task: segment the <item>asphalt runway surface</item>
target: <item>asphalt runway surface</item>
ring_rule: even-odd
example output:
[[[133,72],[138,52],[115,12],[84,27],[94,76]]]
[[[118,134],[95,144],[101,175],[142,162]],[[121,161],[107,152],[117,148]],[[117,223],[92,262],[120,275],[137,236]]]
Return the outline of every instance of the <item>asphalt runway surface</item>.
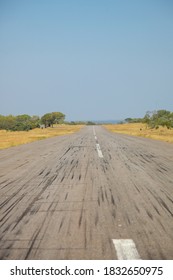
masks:
[[[86,260],[113,259],[173,259],[173,145],[159,141],[111,133],[101,126],[87,126],[75,134],[51,138],[7,149],[0,151],[0,259],[49,259],[81,259]]]

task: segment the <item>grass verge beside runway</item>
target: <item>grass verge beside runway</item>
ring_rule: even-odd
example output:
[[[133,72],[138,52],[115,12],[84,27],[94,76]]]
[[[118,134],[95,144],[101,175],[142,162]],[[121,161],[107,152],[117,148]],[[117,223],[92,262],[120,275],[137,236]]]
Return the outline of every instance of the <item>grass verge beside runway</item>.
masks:
[[[146,124],[140,123],[131,123],[127,124],[123,124],[109,125],[104,125],[104,127],[113,132],[131,135],[136,136],[138,136],[150,138],[157,140],[160,140],[168,142],[173,143],[173,129],[168,129],[165,127],[161,127],[161,126],[157,129],[152,129],[146,126]]]
[[[39,140],[45,139],[51,137],[69,134],[79,131],[83,126],[84,125],[57,125],[52,128],[47,128],[41,129],[39,128],[28,131],[12,131],[0,130],[0,149],[3,149],[28,143]]]

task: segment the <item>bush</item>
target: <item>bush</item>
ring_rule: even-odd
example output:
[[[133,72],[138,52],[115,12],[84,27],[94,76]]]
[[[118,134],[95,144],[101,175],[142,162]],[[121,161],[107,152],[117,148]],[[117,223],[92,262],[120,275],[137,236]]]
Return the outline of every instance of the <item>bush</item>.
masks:
[[[27,131],[37,127],[39,127],[39,123],[40,121],[39,117],[33,116],[35,117],[31,117],[28,115],[24,115],[14,116],[10,115],[8,116],[4,116],[0,115],[0,129],[15,131]]]
[[[169,129],[173,128],[173,112],[172,112],[165,110],[157,110],[159,111],[147,112],[143,119],[136,118],[132,119],[133,118],[128,118],[124,120],[127,122],[134,123],[138,122],[146,123],[149,127],[153,129],[154,128],[158,129],[159,126],[165,126]]]

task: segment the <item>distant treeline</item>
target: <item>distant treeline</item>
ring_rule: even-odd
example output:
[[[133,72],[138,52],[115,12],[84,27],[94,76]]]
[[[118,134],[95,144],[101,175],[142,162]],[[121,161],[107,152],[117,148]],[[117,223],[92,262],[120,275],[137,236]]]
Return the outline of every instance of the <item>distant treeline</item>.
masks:
[[[36,116],[38,115],[31,116],[27,114],[17,115],[18,116],[10,115],[6,116],[0,115],[0,130],[21,131],[28,131],[35,128],[40,128],[53,127],[54,124],[59,124],[80,125],[93,125],[96,123],[89,121],[73,121],[69,122],[65,121],[65,114],[64,114],[60,112],[50,112],[52,113],[47,113],[42,116],[43,117]]]
[[[96,125],[96,123],[92,121],[72,121],[70,122],[65,122],[66,124],[75,125]]]
[[[160,125],[161,126],[164,126],[168,128],[169,129],[173,128],[173,112],[172,112],[165,110],[159,110],[157,111],[148,111],[143,118],[127,118],[126,117],[125,122],[132,123],[137,123],[141,122],[142,123],[146,123],[150,128],[154,128],[158,129]]]
[[[25,114],[15,116],[11,115],[6,116],[0,115],[0,129],[6,130],[17,131],[27,131],[35,128],[42,127],[48,127],[53,126],[53,124],[63,123],[65,118],[65,116],[63,113],[59,112],[54,112],[50,113],[47,113],[40,118],[40,117],[35,115],[33,116],[32,116]]]

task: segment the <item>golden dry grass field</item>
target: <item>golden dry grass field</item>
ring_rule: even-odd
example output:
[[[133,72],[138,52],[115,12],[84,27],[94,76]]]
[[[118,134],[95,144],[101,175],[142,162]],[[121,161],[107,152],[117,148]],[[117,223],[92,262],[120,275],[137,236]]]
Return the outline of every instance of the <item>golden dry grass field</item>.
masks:
[[[160,140],[168,142],[173,143],[173,129],[168,129],[165,127],[161,127],[161,126],[157,129],[152,129],[146,126],[146,124],[138,123],[127,123],[129,124],[124,124],[108,125],[104,125],[104,127],[113,132],[131,135],[136,136],[138,136],[150,138],[157,140]]]
[[[45,139],[51,137],[69,134],[79,131],[83,126],[84,125],[58,125],[52,128],[46,128],[42,129],[38,128],[28,131],[12,131],[0,130],[0,149],[3,149],[19,145],[24,144],[35,141]]]

